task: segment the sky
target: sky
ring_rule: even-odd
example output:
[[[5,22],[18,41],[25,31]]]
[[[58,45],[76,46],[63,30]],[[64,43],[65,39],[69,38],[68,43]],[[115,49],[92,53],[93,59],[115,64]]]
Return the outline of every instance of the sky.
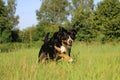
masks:
[[[42,0],[41,2],[41,0],[17,0],[17,4],[16,15],[20,15],[18,16],[20,17],[18,26],[21,30],[31,26],[34,25],[36,25],[38,23],[36,18],[37,18],[36,14],[36,10],[40,10],[39,9],[41,5]]]
[[[33,25],[36,25],[38,22],[36,18],[37,18],[36,14],[36,10],[39,10],[42,2],[42,0],[17,0],[16,13],[16,15],[19,15],[19,23],[17,27],[21,30],[22,30]],[[100,1],[102,0],[94,0],[95,4]],[[8,0],[4,0],[5,2]]]

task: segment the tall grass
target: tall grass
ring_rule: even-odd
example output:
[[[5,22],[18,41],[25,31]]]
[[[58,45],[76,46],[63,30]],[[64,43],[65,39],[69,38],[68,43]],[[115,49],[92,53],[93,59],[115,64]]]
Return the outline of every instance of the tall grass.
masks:
[[[105,45],[97,44],[91,45],[87,45],[79,43],[74,43],[73,47],[72,48],[71,57],[73,57],[74,61],[73,63],[69,63],[64,59],[59,60],[61,61],[55,62],[49,62],[45,64],[38,64],[37,61],[38,56],[39,48],[30,48],[20,49],[16,51],[8,53],[0,53],[0,80],[120,80],[120,45],[111,45],[107,44]]]

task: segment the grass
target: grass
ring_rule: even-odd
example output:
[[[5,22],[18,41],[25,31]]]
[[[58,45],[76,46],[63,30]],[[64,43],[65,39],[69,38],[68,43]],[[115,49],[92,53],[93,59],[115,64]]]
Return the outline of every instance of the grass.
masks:
[[[71,56],[73,57],[74,61],[73,63],[68,63],[66,60],[62,59],[57,63],[55,62],[48,62],[47,64],[43,64],[43,65],[37,63],[37,58],[39,50],[39,48],[31,48],[19,49],[19,50],[7,53],[0,53],[0,80],[120,80],[120,46],[119,44],[115,45],[105,44],[106,45],[96,44],[87,45],[79,43],[74,43],[74,47],[73,45],[72,50]]]

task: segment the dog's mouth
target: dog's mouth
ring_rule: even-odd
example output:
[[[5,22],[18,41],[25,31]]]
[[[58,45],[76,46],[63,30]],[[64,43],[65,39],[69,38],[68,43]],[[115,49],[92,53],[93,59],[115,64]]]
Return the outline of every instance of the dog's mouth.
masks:
[[[71,46],[72,46],[73,41],[71,39],[69,42],[68,40],[68,45]]]
[[[72,46],[72,42],[67,44],[68,46]]]
[[[70,41],[64,40],[62,43],[69,46],[72,46],[72,41]]]
[[[72,45],[73,44],[69,44],[67,45],[71,47]]]
[[[72,46],[73,40],[69,35],[68,41],[67,39],[68,43],[69,44],[67,45]]]
[[[64,43],[62,44],[70,47],[73,45],[71,44]]]
[[[63,44],[68,46],[71,47],[73,43],[73,40],[63,40],[62,42]]]

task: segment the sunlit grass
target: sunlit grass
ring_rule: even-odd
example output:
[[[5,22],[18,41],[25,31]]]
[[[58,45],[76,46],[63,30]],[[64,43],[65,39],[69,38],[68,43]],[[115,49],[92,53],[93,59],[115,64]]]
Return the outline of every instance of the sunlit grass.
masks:
[[[68,63],[66,60],[62,59],[56,63],[57,62],[49,62],[45,64],[42,65],[37,63],[39,48],[21,49],[8,53],[0,53],[0,80],[120,80],[120,48],[119,44],[117,45],[111,45],[107,44],[103,45],[99,44],[89,45],[78,43],[74,43],[73,47],[72,48],[71,56],[74,60],[74,62],[72,63]]]

